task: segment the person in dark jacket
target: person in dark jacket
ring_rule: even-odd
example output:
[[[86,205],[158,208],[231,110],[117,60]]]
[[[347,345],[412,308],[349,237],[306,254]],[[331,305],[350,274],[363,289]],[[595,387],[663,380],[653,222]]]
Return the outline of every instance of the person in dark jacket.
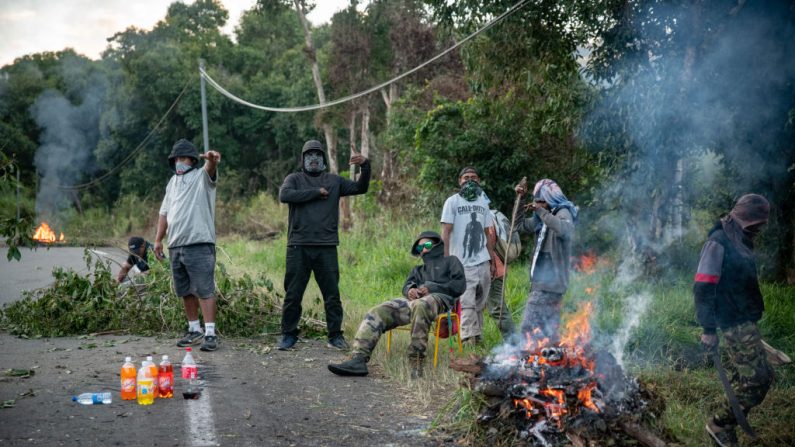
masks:
[[[437,316],[453,308],[456,300],[466,290],[466,280],[463,266],[456,256],[445,256],[442,238],[438,233],[431,231],[423,231],[411,246],[411,255],[422,257],[423,265],[413,267],[402,289],[403,296],[383,303],[369,310],[356,333],[351,359],[342,363],[328,365],[329,370],[336,374],[346,376],[363,376],[368,374],[367,363],[381,335],[385,332],[404,325],[411,324],[411,339],[408,355],[412,362],[412,376],[416,378],[422,375],[422,364],[425,354],[429,330]]]
[[[138,271],[134,273],[145,275],[150,271],[148,255],[149,251],[153,249],[153,245],[141,237],[137,236],[132,236],[128,242],[129,256],[122,265],[117,277],[117,282],[121,283],[127,280],[132,280],[128,276],[129,272],[134,268]]]
[[[708,349],[717,349],[718,341],[716,330],[721,329],[732,361],[726,366],[731,373],[731,383],[744,414],[763,401],[772,383],[774,376],[773,370],[768,362],[757,323],[761,319],[764,309],[764,303],[758,280],[753,252],[753,241],[763,225],[768,221],[770,206],[765,198],[756,194],[747,194],[739,199],[730,213],[712,228],[702,250],[693,288],[697,321],[702,327],[701,343]],[[735,429],[737,422],[728,401],[717,414],[709,418],[706,425],[707,432],[722,446],[738,445]]]
[[[537,181],[533,191],[533,201],[525,206],[526,188],[521,184],[516,186],[515,191],[520,197],[520,202],[515,219],[519,232],[535,234],[536,239],[530,271],[531,287],[520,328],[522,334],[536,338],[548,338],[552,344],[556,344],[559,338],[560,310],[563,296],[567,290],[569,279],[569,266],[576,219],[578,211],[574,204],[568,200],[556,182],[548,178]],[[525,218],[526,211],[535,211],[532,218]]]
[[[287,350],[293,347],[298,339],[298,327],[302,310],[302,298],[312,272],[323,296],[328,334],[328,347],[338,349],[348,349],[342,330],[343,310],[338,287],[339,279],[339,269],[337,256],[339,211],[339,202],[341,197],[366,193],[369,187],[370,173],[370,162],[360,154],[353,154],[348,163],[362,167],[358,181],[352,181],[331,173],[324,172],[327,163],[325,151],[319,141],[309,140],[304,145],[302,152],[302,166],[301,171],[287,175],[279,192],[280,202],[289,204],[288,235],[284,288],[286,292],[282,318],[282,338],[277,349]]]

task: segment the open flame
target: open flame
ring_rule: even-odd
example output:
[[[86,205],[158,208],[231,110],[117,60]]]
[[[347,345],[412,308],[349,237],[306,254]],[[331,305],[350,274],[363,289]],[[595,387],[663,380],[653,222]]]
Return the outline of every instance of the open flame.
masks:
[[[595,252],[590,250],[576,258],[573,259],[573,262],[575,271],[582,273],[589,276],[595,273],[599,269],[609,266],[612,263],[607,259],[598,257]]]
[[[530,383],[524,382],[532,389],[536,389],[533,396],[513,399],[515,408],[524,410],[526,417],[531,419],[545,418],[562,428],[564,415],[576,414],[585,409],[600,413],[599,409],[592,399],[592,392],[597,386],[594,370],[596,365],[588,350],[591,338],[591,330],[589,319],[593,310],[593,303],[587,302],[581,305],[576,313],[569,318],[561,332],[560,342],[556,345],[552,344],[549,339],[541,336],[541,330],[537,328],[526,334],[526,341],[521,367],[539,372]],[[580,371],[576,385],[568,386],[564,389],[550,382],[546,368],[563,369],[573,372]]]
[[[35,232],[31,238],[39,242],[45,243],[49,243],[64,242],[65,240],[64,234],[61,232],[59,237],[56,236],[56,234],[46,222],[42,222]]]

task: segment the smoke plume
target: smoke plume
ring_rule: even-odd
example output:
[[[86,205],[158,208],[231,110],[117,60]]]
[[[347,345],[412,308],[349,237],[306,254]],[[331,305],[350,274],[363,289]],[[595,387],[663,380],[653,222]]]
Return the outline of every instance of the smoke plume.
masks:
[[[41,130],[39,145],[35,155],[35,163],[39,178],[36,205],[37,216],[41,219],[57,219],[58,212],[69,207],[73,199],[71,193],[63,187],[73,185],[94,172],[93,151],[100,137],[99,124],[103,100],[108,85],[106,77],[97,72],[87,73],[88,68],[85,62],[73,57],[68,57],[61,60],[60,67],[66,87],[63,92],[55,90],[46,90],[36,100],[31,109],[31,113]]]

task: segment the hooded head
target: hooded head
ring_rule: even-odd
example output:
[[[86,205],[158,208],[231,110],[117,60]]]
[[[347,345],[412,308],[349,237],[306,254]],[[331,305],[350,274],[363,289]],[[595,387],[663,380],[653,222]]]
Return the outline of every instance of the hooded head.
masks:
[[[747,194],[739,198],[729,215],[739,224],[743,231],[748,231],[767,223],[769,218],[770,208],[769,202],[762,196],[757,194]]]
[[[410,249],[411,254],[416,257],[420,256],[420,252],[417,252],[416,248],[420,240],[425,239],[430,239],[433,243],[433,248],[427,253],[440,251],[442,254],[444,249],[444,245],[441,237],[438,233],[434,231],[426,230],[419,234],[411,246]]]
[[[325,170],[327,165],[327,161],[326,154],[321,143],[316,140],[309,140],[304,145],[302,151],[302,156],[301,167],[303,171],[312,174],[317,174]],[[319,152],[319,157],[317,156]]]
[[[740,197],[729,214],[721,220],[722,228],[727,237],[731,240],[741,254],[745,256],[751,256],[753,247],[753,239],[763,225],[767,223],[769,217],[770,207],[769,203],[763,196],[756,194],[748,194]]]
[[[567,207],[575,220],[577,218],[578,210],[571,201],[569,201],[558,184],[554,180],[548,179],[543,179],[536,182],[533,192],[533,199],[536,201],[542,201],[548,203],[550,211],[563,207]]]
[[[198,162],[199,156],[198,150],[191,142],[186,139],[180,139],[173,145],[171,153],[167,159],[172,170],[175,170],[176,158],[181,157],[188,157],[193,159],[193,166],[195,167]]]

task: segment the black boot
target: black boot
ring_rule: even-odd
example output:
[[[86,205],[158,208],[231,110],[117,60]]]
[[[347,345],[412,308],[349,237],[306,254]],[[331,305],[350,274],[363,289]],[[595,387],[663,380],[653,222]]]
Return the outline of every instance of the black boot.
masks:
[[[367,363],[369,359],[367,357],[360,355],[355,355],[350,360],[337,364],[329,364],[328,369],[333,373],[342,376],[365,376],[368,374]]]

